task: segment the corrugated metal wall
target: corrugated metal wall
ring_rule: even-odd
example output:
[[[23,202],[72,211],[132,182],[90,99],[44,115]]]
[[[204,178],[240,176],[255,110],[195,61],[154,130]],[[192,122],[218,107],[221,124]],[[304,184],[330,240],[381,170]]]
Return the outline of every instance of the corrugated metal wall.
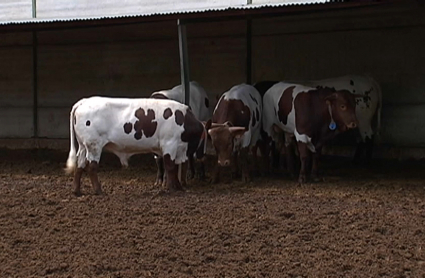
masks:
[[[32,0],[1,0],[0,3],[0,21],[5,20],[13,20],[28,19],[32,17]]]

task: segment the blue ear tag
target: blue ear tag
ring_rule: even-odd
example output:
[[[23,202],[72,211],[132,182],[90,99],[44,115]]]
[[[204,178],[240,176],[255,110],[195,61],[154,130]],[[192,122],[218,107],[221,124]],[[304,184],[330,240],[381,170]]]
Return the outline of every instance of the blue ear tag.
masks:
[[[337,126],[335,122],[334,121],[330,121],[332,122],[329,124],[329,129],[333,131],[334,130],[335,130]]]

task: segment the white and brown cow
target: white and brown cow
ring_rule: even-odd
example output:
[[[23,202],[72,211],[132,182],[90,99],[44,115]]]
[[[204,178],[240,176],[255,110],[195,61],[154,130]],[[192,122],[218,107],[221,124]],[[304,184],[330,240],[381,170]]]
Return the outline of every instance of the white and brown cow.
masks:
[[[358,131],[359,138],[354,157],[354,161],[359,162],[364,151],[366,155],[366,163],[369,163],[372,157],[373,145],[375,135],[379,133],[381,125],[382,93],[379,84],[372,78],[368,76],[356,75],[347,75],[343,76],[319,80],[295,81],[286,81],[290,83],[301,84],[306,86],[319,88],[322,87],[332,88],[336,90],[346,90],[354,94],[360,94],[365,96],[356,99],[356,115],[359,122]],[[255,84],[254,85],[262,96],[271,87],[279,81],[262,81]],[[374,119],[376,119],[376,124],[374,124]]]
[[[262,102],[261,97],[258,92],[253,86],[245,84],[241,84],[233,87],[222,95],[218,101],[213,113],[212,121],[207,122],[206,127],[211,138],[212,144],[217,152],[217,164],[212,181],[214,183],[219,181],[219,177],[220,167],[231,165],[231,161],[233,156],[236,170],[238,172],[238,156],[240,155],[244,161],[242,165],[242,181],[250,181],[248,165],[248,154],[251,148],[254,147],[261,138],[260,134],[262,111]]]
[[[209,99],[207,94],[203,87],[196,81],[192,81],[189,83],[190,87],[190,96],[189,105],[194,115],[198,120],[206,122],[211,118],[209,107]],[[151,98],[162,99],[167,99],[174,100],[181,103],[185,103],[185,93],[182,88],[182,85],[177,85],[171,89],[158,91],[151,94]],[[166,179],[165,175],[163,158],[159,156],[155,156],[158,171],[157,172],[157,178],[155,184],[160,184],[164,183]],[[193,157],[189,157],[190,174],[193,178],[195,175],[195,165]],[[200,161],[199,178],[204,180],[205,176],[205,169],[203,161]]]
[[[191,156],[196,153],[199,159],[205,154],[206,131],[203,124],[197,120],[187,105],[170,100],[91,97],[80,100],[73,106],[70,116],[70,150],[66,169],[68,173],[74,171],[74,193],[80,196],[81,178],[83,171],[87,166],[90,179],[97,195],[103,193],[97,175],[98,164],[103,149],[111,152],[118,156],[122,165],[126,166],[130,157],[135,154],[144,153],[154,153],[160,156],[164,157],[165,167],[168,175],[167,184],[170,189],[182,189],[178,176],[178,166],[186,161]],[[78,152],[76,152],[75,139],[78,144]]]
[[[345,90],[338,91],[328,88],[315,88],[291,83],[279,82],[274,85],[264,94],[263,101],[263,130],[276,142],[278,146],[282,146],[281,141],[283,137],[281,131],[285,132],[286,141],[286,145],[289,145],[292,136],[296,139],[301,162],[301,167],[298,181],[303,184],[306,180],[306,174],[307,161],[313,152],[313,162],[311,175],[314,180],[317,176],[318,160],[320,156],[323,145],[338,134],[358,127],[358,122],[355,111],[356,97],[360,97],[360,95],[355,95]],[[291,157],[288,162],[289,167],[292,163]]]

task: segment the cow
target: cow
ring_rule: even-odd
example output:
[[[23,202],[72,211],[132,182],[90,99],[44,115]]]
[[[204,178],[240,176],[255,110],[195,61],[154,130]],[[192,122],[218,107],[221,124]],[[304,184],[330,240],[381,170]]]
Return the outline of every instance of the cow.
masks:
[[[65,169],[68,173],[74,172],[74,192],[77,196],[81,195],[81,179],[83,171],[86,167],[93,187],[96,194],[103,194],[97,175],[98,164],[103,150],[109,151],[118,156],[122,165],[127,166],[128,160],[132,155],[142,153],[153,153],[163,157],[168,178],[167,185],[170,190],[183,190],[178,177],[178,166],[183,163],[196,153],[197,158],[201,159],[204,155],[206,146],[206,131],[203,123],[197,120],[188,106],[175,101],[144,98],[111,98],[96,96],[80,100],[72,108],[70,115],[70,150]],[[76,152],[75,140],[78,144],[78,152]]]
[[[345,90],[336,90],[328,88],[315,88],[293,83],[278,82],[265,92],[263,99],[263,128],[267,135],[270,136],[277,146],[281,146],[284,144],[289,147],[292,137],[296,140],[301,163],[301,167],[298,179],[299,184],[305,183],[307,179],[307,161],[313,153],[313,161],[311,173],[311,177],[313,180],[317,179],[317,175],[318,163],[322,148],[326,143],[337,135],[351,129],[357,128],[358,122],[355,111],[356,103],[356,97],[363,97],[363,95],[355,95]],[[285,133],[286,142],[282,144],[283,132]],[[293,166],[289,169],[293,172]]]
[[[346,75],[344,76],[319,80],[291,81],[285,81],[288,82],[298,84],[302,84],[306,86],[319,88],[323,87],[332,88],[336,90],[346,90],[354,94],[360,94],[365,95],[361,98],[356,98],[356,115],[359,122],[358,131],[355,136],[358,137],[356,149],[353,161],[357,163],[361,161],[362,154],[365,152],[365,162],[370,163],[372,157],[374,140],[379,133],[381,126],[382,94],[380,86],[374,79],[368,76],[356,75]],[[262,96],[263,96],[268,89],[279,81],[261,81],[253,85],[255,86]],[[374,118],[376,119],[376,125],[373,124]],[[276,158],[273,163],[277,163]]]
[[[233,87],[222,95],[218,101],[214,110],[212,120],[207,122],[206,128],[211,139],[212,144],[217,154],[217,162],[212,179],[212,183],[219,182],[220,167],[231,166],[232,156],[234,160],[233,165],[238,173],[238,156],[245,161],[242,165],[242,180],[245,182],[250,181],[248,156],[249,152],[257,143],[261,139],[260,134],[262,111],[262,99],[258,92],[253,86],[246,84],[240,84]]]
[[[209,99],[207,93],[199,83],[195,81],[190,81],[190,96],[189,105],[195,117],[199,120],[205,122],[211,118],[210,114],[209,105]],[[182,88],[182,85],[178,85],[168,90],[163,90],[152,93],[150,97],[157,99],[169,99],[174,100],[181,103],[185,103],[185,94]],[[158,171],[157,172],[157,177],[154,185],[165,183],[166,179],[164,169],[164,164],[163,158],[159,156],[155,156]],[[193,157],[189,157],[190,174],[191,178],[195,176],[195,166]],[[200,168],[199,177],[201,180],[205,178],[205,169],[203,161],[200,161]]]

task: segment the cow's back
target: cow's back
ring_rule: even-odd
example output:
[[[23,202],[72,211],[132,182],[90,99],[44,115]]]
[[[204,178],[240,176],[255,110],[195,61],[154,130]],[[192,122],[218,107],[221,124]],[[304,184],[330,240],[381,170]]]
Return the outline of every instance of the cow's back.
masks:
[[[189,106],[193,112],[196,118],[202,121],[206,121],[210,118],[209,105],[209,99],[207,93],[199,83],[195,81],[190,81],[190,97]],[[176,86],[169,90],[164,90],[153,93],[152,96],[157,95],[164,95],[169,99],[174,100],[180,103],[184,103],[185,97],[181,84]]]

